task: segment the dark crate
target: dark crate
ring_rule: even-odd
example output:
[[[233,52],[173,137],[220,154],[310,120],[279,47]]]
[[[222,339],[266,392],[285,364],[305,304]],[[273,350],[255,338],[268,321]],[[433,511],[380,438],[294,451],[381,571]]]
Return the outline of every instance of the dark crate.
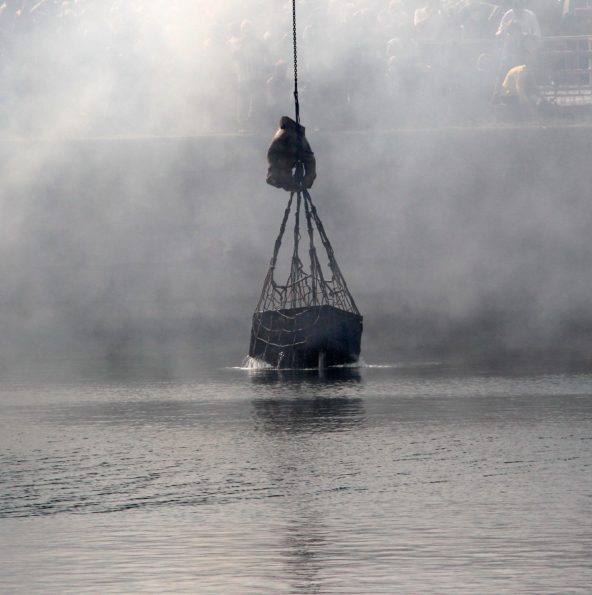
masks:
[[[323,305],[254,313],[249,352],[250,357],[263,361],[276,368],[312,368],[357,363],[360,354],[362,327],[362,315],[348,312],[329,305]]]

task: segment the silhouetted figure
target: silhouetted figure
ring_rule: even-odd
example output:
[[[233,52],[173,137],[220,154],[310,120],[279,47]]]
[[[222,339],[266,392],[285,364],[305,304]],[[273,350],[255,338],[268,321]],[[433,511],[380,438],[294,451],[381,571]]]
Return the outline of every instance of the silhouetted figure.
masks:
[[[288,76],[287,62],[280,60],[275,64],[273,74],[267,80],[266,84],[267,102],[268,111],[276,113],[279,111],[284,111],[291,101],[292,97],[291,81]]]
[[[476,61],[475,69],[471,76],[471,80],[467,90],[468,99],[465,112],[469,119],[475,121],[487,116],[491,111],[491,93],[495,83],[496,75],[496,64],[493,55],[488,53],[481,53]]]
[[[420,60],[420,50],[413,36],[412,27],[406,29],[400,28],[400,37],[390,39],[387,44],[386,55],[385,88],[388,100],[388,109],[384,117],[389,123],[397,125],[411,118],[416,104],[416,99],[418,94],[424,86],[429,76],[429,67]]]
[[[517,27],[519,32],[522,36],[531,36],[540,41],[542,35],[540,25],[534,12],[524,8],[524,0],[513,0],[512,8],[505,12],[501,20],[495,36],[502,38],[510,32],[512,28]]]
[[[456,11],[455,15],[460,25],[463,39],[484,39],[490,37],[494,33],[497,26],[492,24],[494,15],[499,9],[495,3],[482,0],[467,0],[466,2],[458,3],[455,7]]]
[[[426,0],[425,5],[415,10],[414,17],[414,26],[418,40],[426,42],[433,42],[441,40],[447,26],[446,18],[442,10],[441,0]]]
[[[265,105],[265,84],[267,76],[267,56],[264,43],[256,35],[251,21],[245,20],[240,24],[240,37],[236,40],[235,55],[237,70],[238,92],[238,121],[240,129],[251,128],[256,128],[259,123],[263,121],[263,116]]]

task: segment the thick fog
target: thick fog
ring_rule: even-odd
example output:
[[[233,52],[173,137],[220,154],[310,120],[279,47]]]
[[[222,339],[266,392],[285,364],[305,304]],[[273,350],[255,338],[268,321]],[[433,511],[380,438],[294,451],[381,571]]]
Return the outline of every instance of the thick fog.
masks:
[[[76,361],[88,357],[118,358],[140,354],[175,363],[180,358],[238,366],[248,347],[251,315],[258,298],[288,194],[265,185],[266,150],[281,114],[292,115],[291,5],[284,2],[205,3],[192,1],[64,2],[7,2],[0,9],[2,27],[0,176],[2,217],[0,221],[0,316],[2,369],[49,356]],[[504,356],[550,352],[586,359],[590,355],[591,285],[589,134],[582,128],[487,127],[475,62],[446,59],[443,67],[417,63],[417,69],[398,68],[397,56],[416,47],[410,35],[413,3],[299,1],[299,69],[303,122],[317,159],[319,177],[311,191],[343,272],[365,320],[363,355],[370,362]],[[491,43],[496,23],[489,15],[468,22]],[[453,36],[471,35],[459,16]],[[455,86],[444,85],[454,72]]]

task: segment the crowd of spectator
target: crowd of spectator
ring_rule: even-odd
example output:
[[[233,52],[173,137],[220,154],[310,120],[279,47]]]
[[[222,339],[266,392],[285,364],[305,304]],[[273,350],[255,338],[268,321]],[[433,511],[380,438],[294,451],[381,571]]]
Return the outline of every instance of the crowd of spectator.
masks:
[[[543,36],[562,34],[562,2],[557,0],[531,0],[529,10],[521,0],[496,1],[486,0],[398,0],[385,1],[359,0],[355,1],[302,2],[301,17],[301,94],[307,107],[306,120],[315,127],[382,128],[412,125],[472,124],[490,116],[497,106],[508,105],[515,115],[535,116],[530,93],[523,93],[525,79],[532,83]],[[237,33],[228,40],[228,47],[234,58],[238,87],[237,124],[239,128],[258,128],[268,115],[288,106],[292,83],[292,73],[289,23],[285,23],[281,37],[273,29],[257,33],[255,21],[243,20]],[[528,72],[520,71],[518,90],[504,80],[510,69],[529,64]]]
[[[293,83],[291,1],[276,3],[251,0],[237,7],[225,2],[218,6],[185,0],[0,0],[0,124],[6,129],[13,124],[17,132],[32,130],[49,118],[66,113],[87,127],[87,132],[205,133],[270,130],[282,114],[293,114]],[[413,125],[470,124],[479,122],[510,94],[524,102],[524,80],[534,81],[534,61],[543,37],[562,34],[562,0],[530,0],[524,9],[511,5],[522,0],[298,0],[299,84],[303,123],[312,128],[374,129]],[[513,68],[526,65],[528,78],[523,71],[513,73],[514,85],[505,78]]]

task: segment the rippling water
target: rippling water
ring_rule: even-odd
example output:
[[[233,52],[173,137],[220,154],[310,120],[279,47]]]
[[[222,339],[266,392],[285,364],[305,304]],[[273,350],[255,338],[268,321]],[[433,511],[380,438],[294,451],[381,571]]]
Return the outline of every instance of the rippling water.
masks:
[[[285,373],[231,369],[207,370],[188,381],[106,377],[90,382],[18,382],[0,385],[0,592],[13,593],[454,593],[591,593],[592,578],[592,373],[490,373],[433,366],[331,371],[320,377],[316,372]]]

